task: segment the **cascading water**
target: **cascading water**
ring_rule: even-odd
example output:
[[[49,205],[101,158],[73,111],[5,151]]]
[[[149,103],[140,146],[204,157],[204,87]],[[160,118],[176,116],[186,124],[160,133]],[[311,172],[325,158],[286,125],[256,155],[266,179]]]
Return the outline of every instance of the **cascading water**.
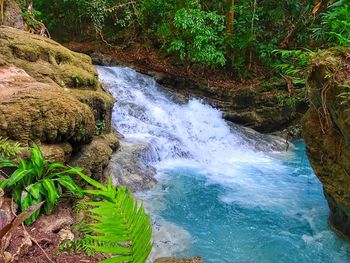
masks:
[[[131,69],[115,67],[97,67],[101,80],[117,100],[113,116],[114,125],[126,140],[149,143],[150,151],[147,161],[156,167],[158,183],[156,187],[139,195],[146,203],[152,214],[156,219],[155,228],[158,233],[155,249],[152,256],[172,256],[187,257],[201,255],[206,262],[350,262],[350,247],[346,242],[338,238],[329,228],[327,224],[328,209],[323,195],[321,186],[311,169],[306,156],[303,143],[299,142],[287,152],[282,153],[274,152],[269,148],[256,150],[255,143],[246,137],[244,131],[238,128],[233,129],[223,120],[220,112],[196,99],[192,99],[187,103],[179,103],[157,85],[152,78],[138,73]],[[157,222],[167,222],[167,231],[157,229]],[[165,249],[161,250],[161,243],[165,244]]]

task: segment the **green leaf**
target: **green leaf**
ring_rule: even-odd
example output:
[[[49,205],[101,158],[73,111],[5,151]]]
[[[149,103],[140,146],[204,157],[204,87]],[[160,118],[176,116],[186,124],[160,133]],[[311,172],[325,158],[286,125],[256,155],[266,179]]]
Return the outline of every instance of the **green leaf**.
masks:
[[[11,186],[19,182],[20,181],[26,176],[32,172],[32,170],[27,170],[17,169],[8,179],[6,186]]]
[[[44,170],[46,163],[41,151],[37,144],[34,144],[34,146],[31,151],[31,161],[32,167],[36,174],[38,179],[41,179],[43,175]]]
[[[28,192],[24,191],[23,190],[21,197],[21,210],[24,211],[30,207],[30,206],[35,205],[39,203],[39,201],[32,198],[32,197]],[[39,215],[40,211],[40,208],[34,212],[33,213],[30,217],[25,220],[25,222],[27,225],[31,224],[36,220]]]
[[[16,167],[16,164],[13,162],[7,159],[1,158],[0,159],[0,168],[3,167]]]
[[[107,191],[107,187],[106,187],[102,184],[93,179],[88,176],[84,174],[80,171],[77,170],[77,174],[79,174],[86,182],[95,187],[103,191]]]
[[[139,207],[126,187],[119,187],[117,192],[115,187],[111,185],[110,180],[105,190],[86,190],[84,191],[95,196],[105,196],[105,201],[95,202],[85,202],[84,204],[89,207],[88,212],[93,220],[92,223],[88,224],[88,228],[93,233],[86,235],[100,244],[98,245],[91,245],[92,248],[98,251],[111,254],[116,256],[101,262],[145,262],[151,250],[152,246],[151,240],[152,232],[150,217],[146,214],[142,205]]]
[[[28,186],[25,188],[27,192],[31,194],[33,198],[37,200],[42,199],[41,192],[43,192],[43,186],[41,182],[39,182]]]
[[[62,176],[57,179],[57,180],[59,183],[60,184],[72,193],[78,196],[78,197],[82,197],[84,196],[84,192],[83,191],[73,180],[70,176]]]
[[[42,182],[43,187],[45,190],[45,195],[46,199],[45,210],[47,214],[50,214],[52,211],[54,207],[60,196],[56,187],[53,180],[49,179],[43,179]]]

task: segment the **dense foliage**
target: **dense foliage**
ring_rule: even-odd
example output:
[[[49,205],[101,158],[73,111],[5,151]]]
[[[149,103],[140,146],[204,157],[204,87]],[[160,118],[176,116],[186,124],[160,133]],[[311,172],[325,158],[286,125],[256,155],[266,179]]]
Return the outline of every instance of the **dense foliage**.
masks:
[[[83,221],[79,222],[81,238],[70,240],[61,246],[65,250],[79,252],[84,252],[91,256],[96,250],[114,256],[100,262],[145,262],[152,248],[151,238],[152,234],[152,229],[149,216],[145,212],[143,205],[139,206],[126,187],[114,187],[110,178],[108,184],[104,185],[85,175],[80,168],[70,167],[60,163],[51,163],[45,160],[39,147],[35,144],[30,153],[29,160],[19,158],[17,162],[0,157],[0,170],[4,176],[0,181],[0,188],[8,191],[22,212],[6,225],[0,217],[0,239],[23,222],[30,224],[37,219],[43,206],[46,213],[50,215],[63,193],[62,187],[79,199],[85,196],[84,202],[78,202],[84,209],[85,214]],[[95,189],[83,190],[72,178],[77,175]],[[10,175],[3,171],[7,168],[14,168]],[[2,139],[2,143],[8,143],[8,139]]]
[[[234,7],[232,1],[192,0],[140,0],[136,1],[124,0],[63,0],[53,1],[35,0],[35,7],[40,11],[41,17],[50,29],[60,37],[64,37],[63,32],[74,32],[75,37],[84,37],[91,28],[85,25],[91,24],[99,37],[103,37],[112,43],[126,43],[130,41],[146,41],[167,54],[176,54],[183,63],[203,63],[209,65],[224,66],[231,67],[239,72],[250,71],[256,67],[272,68],[279,72],[275,64],[281,64],[280,56],[272,51],[279,49],[299,49],[303,48],[312,49],[337,45],[349,45],[350,29],[349,2],[345,0],[331,1],[285,0],[281,1],[267,0],[234,1]],[[231,25],[229,20],[234,17]]]
[[[71,168],[59,163],[50,163],[46,160],[44,158],[38,146],[34,144],[34,148],[31,151],[30,158],[28,161],[20,157],[18,165],[10,162],[0,162],[0,167],[11,166],[11,167],[15,166],[16,170],[7,178],[1,181],[0,186],[1,188],[11,190],[13,198],[22,212],[31,206],[39,203],[45,201],[44,209],[47,214],[50,214],[58,201],[62,194],[62,187],[79,197],[83,197],[83,191],[73,180],[71,176],[78,174],[78,168]],[[41,209],[39,208],[33,215],[26,220],[26,224],[31,224],[36,220],[40,213]]]

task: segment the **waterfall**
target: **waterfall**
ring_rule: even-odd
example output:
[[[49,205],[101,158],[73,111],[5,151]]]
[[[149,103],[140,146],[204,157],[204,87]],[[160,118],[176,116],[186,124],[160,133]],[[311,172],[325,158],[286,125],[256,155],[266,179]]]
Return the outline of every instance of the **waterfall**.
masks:
[[[246,129],[228,123],[224,120],[220,111],[198,99],[194,98],[184,102],[157,84],[153,78],[138,73],[130,68],[114,67],[97,67],[100,79],[104,85],[117,100],[112,119],[115,127],[125,138],[129,142],[140,142],[149,144],[149,150],[145,161],[157,168],[159,185],[145,195],[152,207],[152,214],[162,221],[167,220],[173,224],[167,228],[180,233],[183,226],[182,240],[176,245],[183,245],[188,236],[196,239],[180,249],[166,252],[180,256],[203,255],[206,262],[311,262],[331,262],[346,262],[350,251],[348,246],[338,239],[327,227],[327,207],[320,184],[314,175],[309,164],[302,145],[286,152],[275,151],[273,146],[276,142],[262,135],[247,134]],[[291,254],[296,249],[303,250],[297,255]],[[322,254],[319,248],[324,248]],[[176,234],[169,234],[175,238]]]

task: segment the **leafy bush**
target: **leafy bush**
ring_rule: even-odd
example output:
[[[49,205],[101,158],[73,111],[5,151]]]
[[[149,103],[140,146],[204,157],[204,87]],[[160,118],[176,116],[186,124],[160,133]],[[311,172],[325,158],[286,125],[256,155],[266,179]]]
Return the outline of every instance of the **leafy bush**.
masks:
[[[336,2],[329,6],[328,11],[322,15],[322,21],[320,26],[313,29],[315,39],[323,40],[332,45],[349,46],[350,44],[350,4],[348,0],[341,0]]]
[[[22,211],[35,204],[45,201],[44,209],[47,214],[51,213],[55,205],[59,200],[62,194],[62,187],[79,197],[84,196],[83,191],[73,180],[70,176],[79,174],[81,170],[77,168],[68,167],[60,163],[50,163],[46,160],[44,158],[41,151],[37,145],[34,145],[31,151],[30,158],[28,161],[20,159],[17,168],[10,177],[1,181],[0,186],[1,188],[11,190],[13,199]],[[39,208],[32,216],[25,221],[28,225],[34,222],[40,214],[41,208]],[[10,162],[0,162],[0,167],[10,166],[14,166],[14,164]]]
[[[277,55],[279,59],[275,63],[272,67],[280,74],[286,79],[286,78],[290,80],[292,84],[305,84],[307,71],[306,69],[310,57],[313,53],[312,51],[306,50],[294,49],[296,50],[274,50],[273,53]]]
[[[194,62],[203,62],[209,65],[225,65],[226,61],[225,56],[225,49],[223,33],[225,27],[224,24],[224,17],[213,12],[205,12],[199,9],[186,9],[184,8],[177,11],[174,18],[174,30],[171,31],[173,35],[170,42],[170,47],[166,50],[171,53],[177,53],[182,60],[188,60]]]

